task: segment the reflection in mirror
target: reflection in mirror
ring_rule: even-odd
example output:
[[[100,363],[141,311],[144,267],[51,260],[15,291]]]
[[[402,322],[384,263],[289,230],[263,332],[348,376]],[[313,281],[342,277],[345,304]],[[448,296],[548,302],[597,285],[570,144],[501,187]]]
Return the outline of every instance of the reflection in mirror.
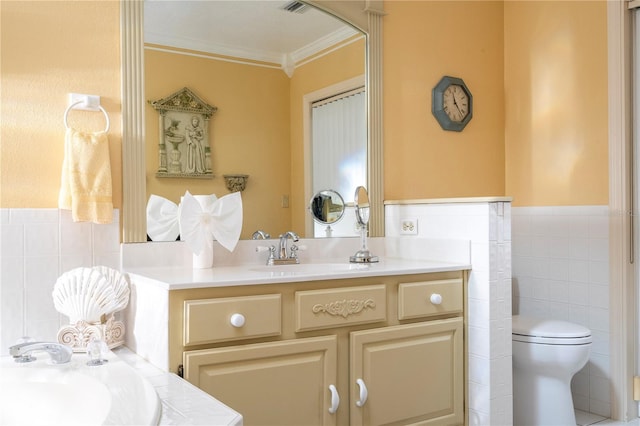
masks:
[[[355,187],[366,184],[367,174],[366,160],[367,156],[366,101],[366,92],[364,87],[359,87],[353,90],[346,91],[313,103],[311,113],[312,145],[310,162],[309,167],[313,170],[312,179],[312,186],[313,192],[326,188],[332,188],[341,193],[347,194],[352,192]]]
[[[309,206],[310,211],[315,221],[320,224],[325,225],[324,236],[329,237],[333,236],[333,230],[331,225],[336,223],[343,218],[345,210],[345,204],[343,198],[338,192],[331,190],[323,190],[316,193],[311,199]],[[317,237],[321,235],[313,235]]]
[[[145,125],[149,107],[147,101],[165,93],[164,89],[156,95],[150,93],[145,80],[149,72],[162,70],[149,62],[145,55],[150,50],[145,50],[142,28],[149,13],[143,9],[151,3],[171,3],[154,1],[134,2],[120,0],[121,18],[122,107],[123,161],[123,208],[122,212],[123,242],[143,242],[146,238],[146,200],[153,190],[148,191],[148,173],[143,165],[150,167],[156,154],[146,159],[145,151],[157,152],[157,138],[152,138]],[[368,119],[367,124],[368,149],[367,156],[368,175],[367,182],[371,195],[372,220],[370,224],[372,235],[379,236],[384,235],[384,218],[382,174],[383,163],[382,150],[382,24],[384,13],[383,2],[370,2],[364,9],[359,2],[345,1],[310,0],[305,2],[336,14],[344,22],[351,23],[366,34],[366,41],[363,37],[348,46],[364,45],[360,54],[367,59],[359,61],[359,71],[341,76],[337,81],[363,74],[366,69]],[[286,152],[276,153],[282,158],[290,158],[288,163],[272,167],[275,177],[269,181],[257,179],[253,194],[248,194],[244,201],[253,203],[255,211],[269,207],[269,220],[277,224],[269,232],[305,227],[306,220],[306,202],[312,193],[305,197],[309,176],[303,166],[308,153],[308,147],[302,145],[296,135],[301,133],[302,113],[298,108],[290,108],[290,127],[286,135],[288,145]],[[223,163],[224,152],[247,151],[245,140],[262,142],[260,149],[247,152],[269,152],[271,145],[253,123],[256,117],[261,117],[266,109],[253,106],[250,101],[246,104],[244,114],[233,120],[222,119],[229,106],[237,106],[235,101],[243,93],[256,94],[272,87],[262,84],[248,84],[246,88],[242,86],[222,104],[218,103],[219,92],[211,99],[204,95],[205,99],[221,108],[214,128],[221,132],[224,123],[227,127],[227,136],[212,135],[213,173],[217,175],[243,173],[254,175],[247,167],[259,162],[267,163],[261,155],[229,156]],[[187,85],[196,88],[185,76],[187,72],[207,76],[206,71],[196,71],[196,67],[182,66],[163,70],[161,78],[174,89]],[[337,80],[325,81],[335,71],[344,72],[352,65],[357,55],[348,55],[333,62],[341,65],[333,68],[331,73],[309,73],[321,76],[321,81],[307,91],[332,84]],[[181,1],[177,13],[167,17],[175,27],[187,27],[185,15],[190,12],[189,1]],[[254,134],[239,141],[235,139],[231,124],[236,124],[236,128],[254,130]],[[212,188],[196,191],[200,193],[224,193],[222,180],[214,178]],[[307,65],[303,63],[295,68],[294,77],[298,79],[301,84],[312,80],[299,78]],[[195,55],[189,56],[195,61],[199,59],[200,49],[190,48],[180,49]],[[250,232],[263,226],[245,222],[244,231]],[[277,198],[263,189],[273,186],[279,191]],[[319,54],[313,63],[323,62],[331,56]],[[223,89],[226,82],[205,77],[206,81],[218,82]],[[174,190],[180,194],[185,193],[183,186]],[[290,203],[291,210],[282,210]],[[196,20],[207,19],[197,15]],[[234,4],[251,3],[233,1]],[[282,188],[288,188],[288,192],[282,192]],[[239,26],[242,31],[248,26]],[[254,32],[249,38],[256,38]]]
[[[253,230],[262,229],[276,236],[290,229],[305,237],[313,237],[305,226],[305,206],[296,200],[308,200],[313,193],[322,188],[340,188],[330,184],[305,188],[305,175],[310,172],[304,155],[314,156],[313,175],[338,176],[340,165],[348,162],[350,171],[357,170],[362,178],[347,187],[349,192],[357,185],[366,184],[367,139],[366,126],[366,95],[362,86],[358,92],[342,96],[341,100],[326,101],[315,106],[314,110],[335,111],[334,105],[352,105],[349,121],[360,123],[358,145],[365,148],[354,155],[347,151],[322,150],[323,162],[316,161],[320,146],[314,134],[306,149],[303,126],[303,97],[307,94],[360,76],[363,87],[366,62],[364,34],[340,20],[310,5],[294,13],[284,10],[285,0],[255,1],[165,1],[145,0],[145,98],[154,100],[187,86],[207,103],[218,108],[209,125],[213,180],[179,179],[161,179],[157,177],[159,128],[156,119],[157,114],[148,104],[146,125],[147,195],[156,194],[177,203],[184,192],[224,195],[227,191],[222,175],[250,175],[252,184],[242,194],[244,208],[243,239],[251,239]],[[337,128],[337,122],[330,115],[326,128]]]
[[[357,221],[360,226],[361,244],[361,249],[349,258],[351,263],[374,263],[379,261],[378,257],[372,255],[367,246],[367,241],[368,227],[370,212],[370,203],[368,193],[365,187],[360,186],[355,190],[354,201]]]
[[[345,208],[344,200],[338,192],[331,190],[323,190],[316,193],[311,200],[310,205],[310,209],[315,220],[323,224],[331,224],[337,222],[343,217]]]

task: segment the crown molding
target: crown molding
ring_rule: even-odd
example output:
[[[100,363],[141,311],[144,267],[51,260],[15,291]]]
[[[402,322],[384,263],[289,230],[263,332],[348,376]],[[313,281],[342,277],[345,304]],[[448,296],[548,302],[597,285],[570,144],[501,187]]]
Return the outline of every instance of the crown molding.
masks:
[[[278,64],[284,69],[290,67],[290,61],[296,64],[322,51],[330,48],[358,34],[358,31],[350,27],[345,27],[329,34],[295,51],[283,54],[284,53],[269,51],[263,51],[234,47],[226,45],[204,42],[200,40],[183,37],[177,37],[159,33],[145,33],[145,43],[170,47],[178,49],[184,49],[216,55],[224,56],[274,64]]]

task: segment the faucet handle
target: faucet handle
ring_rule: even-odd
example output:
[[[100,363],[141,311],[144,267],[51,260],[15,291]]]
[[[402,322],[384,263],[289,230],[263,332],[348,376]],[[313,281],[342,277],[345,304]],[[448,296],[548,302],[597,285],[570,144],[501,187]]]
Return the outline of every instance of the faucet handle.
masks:
[[[89,366],[97,366],[102,365],[108,362],[108,359],[106,359],[107,354],[109,353],[109,349],[105,341],[98,339],[93,339],[86,347],[86,351],[88,359],[89,359],[86,364]]]
[[[271,246],[257,246],[256,248],[256,252],[263,252],[268,250],[270,252],[267,261],[267,265],[271,265],[274,263],[275,259],[275,253],[276,249],[274,245],[269,245]]]
[[[290,253],[289,258],[293,259],[297,259],[298,257],[297,253],[299,249],[300,248],[296,245],[294,243],[290,248]]]
[[[290,254],[289,258],[294,259],[298,259],[298,251],[303,251],[307,250],[307,246],[305,245],[300,245],[292,244],[290,248]]]

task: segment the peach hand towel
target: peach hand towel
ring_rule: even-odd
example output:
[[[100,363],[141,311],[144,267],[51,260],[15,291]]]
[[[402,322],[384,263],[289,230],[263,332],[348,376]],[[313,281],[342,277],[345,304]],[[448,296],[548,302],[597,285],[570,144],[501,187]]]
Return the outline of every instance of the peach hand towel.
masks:
[[[61,187],[59,195],[59,208],[72,210],[73,222],[92,222],[100,224],[112,223],[113,217],[112,190],[111,172],[108,139],[106,132],[82,132],[68,127],[65,137],[64,159],[62,168]]]

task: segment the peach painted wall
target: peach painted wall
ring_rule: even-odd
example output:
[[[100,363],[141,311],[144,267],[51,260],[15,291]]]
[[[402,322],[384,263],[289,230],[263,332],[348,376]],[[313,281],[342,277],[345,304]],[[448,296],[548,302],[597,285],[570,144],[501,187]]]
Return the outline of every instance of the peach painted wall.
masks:
[[[63,119],[69,92],[99,95],[111,121],[109,135],[114,207],[118,208],[122,205],[120,65],[119,3],[115,1],[84,2],[72,1],[1,1],[0,5],[1,33],[1,118],[0,208],[47,208],[56,207],[60,183],[65,130]],[[104,129],[105,123],[101,113],[73,111],[69,115],[70,126],[88,131]]]
[[[383,49],[384,107],[384,196],[386,200],[505,195],[503,55],[503,1],[406,1],[392,0],[385,2]],[[444,75],[462,78],[472,92],[474,105],[473,118],[462,132],[443,131],[431,113],[431,91]]]
[[[158,168],[159,114],[148,104],[146,110],[147,194],[159,194],[177,203],[187,189],[193,194],[215,194],[219,197],[229,193],[224,183],[223,174],[249,174],[246,190],[242,192],[244,220],[241,238],[250,238],[253,232],[259,229],[277,236],[289,229],[291,224],[290,209],[281,208],[281,197],[290,193],[289,78],[282,70],[218,60],[212,57],[203,57],[145,49],[145,95],[148,100],[158,100],[170,95],[186,86],[206,102],[218,108],[210,120],[209,131],[214,179],[158,178],[154,175]]]
[[[385,200],[459,196],[512,195],[515,205],[580,204],[602,204],[607,202],[606,77],[606,10],[605,1],[542,2],[436,1],[412,1],[390,0],[385,2],[384,35],[384,74]],[[0,2],[1,26],[2,142],[0,207],[56,207],[63,151],[64,128],[62,121],[68,91],[100,95],[111,119],[110,141],[115,207],[121,207],[121,169],[119,9],[118,1],[4,2]],[[431,89],[444,74],[462,77],[474,94],[474,118],[462,133],[441,131],[430,110]],[[104,124],[98,114],[74,112],[70,119],[100,129]],[[555,114],[540,114],[541,96],[554,92]],[[553,41],[543,35],[541,30],[556,29],[555,49],[541,54],[541,47]],[[546,77],[530,73],[531,67],[540,63],[548,64]],[[557,73],[556,61],[564,64],[562,76]],[[545,78],[554,84],[542,85]],[[571,165],[560,170],[557,164]],[[537,57],[529,56],[536,47]]]
[[[505,86],[506,194],[514,196],[513,206],[598,205],[608,204],[608,124],[607,69],[607,10],[605,1],[583,1],[543,2],[505,2]]]

